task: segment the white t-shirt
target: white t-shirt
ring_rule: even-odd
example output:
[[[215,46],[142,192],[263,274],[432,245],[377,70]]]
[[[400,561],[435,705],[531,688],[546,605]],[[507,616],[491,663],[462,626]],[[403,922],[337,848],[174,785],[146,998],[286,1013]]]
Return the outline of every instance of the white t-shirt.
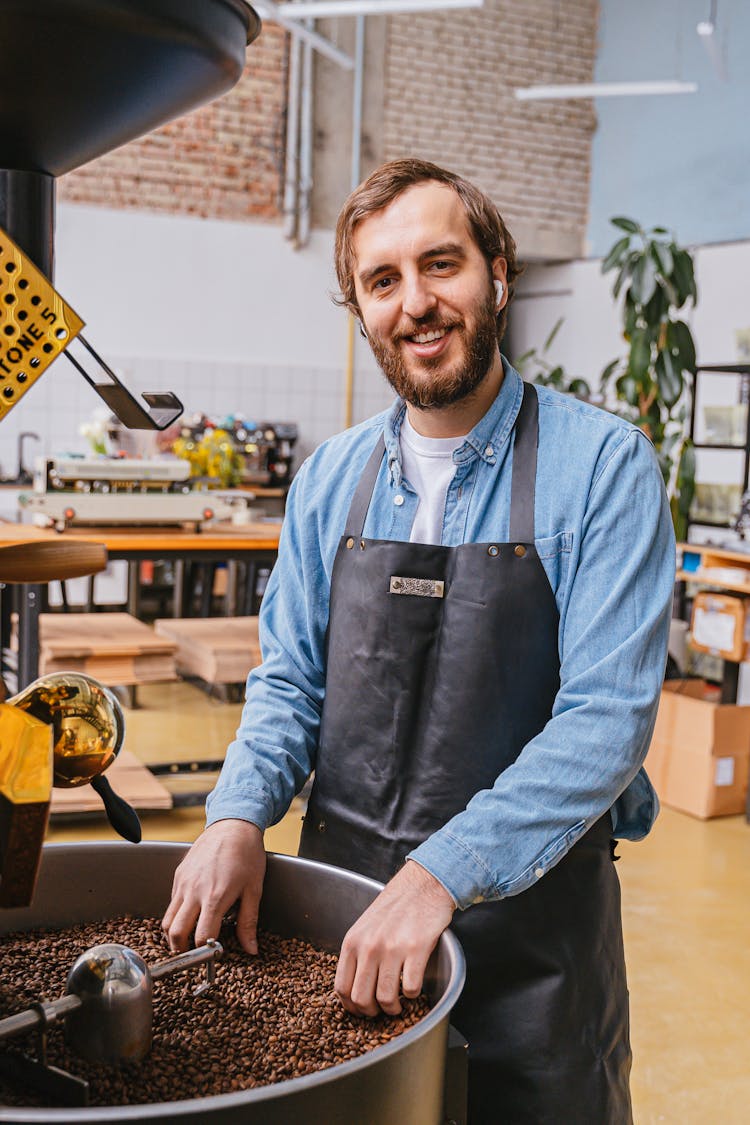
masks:
[[[410,535],[410,542],[441,544],[447,491],[456,470],[452,457],[454,451],[464,443],[466,437],[432,438],[422,436],[414,430],[405,414],[400,431],[400,445],[403,474],[419,496],[419,504]]]

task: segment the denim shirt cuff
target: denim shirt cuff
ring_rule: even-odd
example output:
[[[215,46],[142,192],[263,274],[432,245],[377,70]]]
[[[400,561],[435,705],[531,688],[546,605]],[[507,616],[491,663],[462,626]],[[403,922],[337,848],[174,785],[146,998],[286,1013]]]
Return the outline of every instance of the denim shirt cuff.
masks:
[[[491,872],[478,856],[460,839],[444,829],[430,836],[406,857],[417,862],[438,880],[453,898],[458,908],[462,910],[489,897],[498,897],[491,891],[494,881]]]
[[[234,787],[215,789],[209,796],[206,803],[206,827],[220,820],[229,819],[243,820],[253,823],[263,831],[273,822],[273,811],[265,795],[256,789]]]

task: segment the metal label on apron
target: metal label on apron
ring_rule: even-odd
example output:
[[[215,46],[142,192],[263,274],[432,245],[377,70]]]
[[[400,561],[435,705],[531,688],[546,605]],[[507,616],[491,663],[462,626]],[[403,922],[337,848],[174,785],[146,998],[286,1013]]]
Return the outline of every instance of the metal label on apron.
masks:
[[[402,595],[414,595],[423,597],[442,598],[444,594],[444,581],[418,578],[391,576],[390,581],[390,593]]]

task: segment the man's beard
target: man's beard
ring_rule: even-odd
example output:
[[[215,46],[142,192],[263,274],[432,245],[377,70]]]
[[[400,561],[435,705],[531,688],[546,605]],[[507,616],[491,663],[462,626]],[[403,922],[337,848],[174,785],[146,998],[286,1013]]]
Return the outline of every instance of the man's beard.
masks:
[[[409,404],[422,409],[439,409],[463,400],[474,392],[483,382],[495,358],[498,349],[495,300],[495,293],[491,290],[479,310],[476,327],[471,336],[467,336],[464,324],[452,324],[433,315],[412,322],[412,327],[403,327],[388,341],[368,334],[369,343],[385,377],[397,394]],[[438,373],[444,357],[424,358],[412,357],[412,363],[420,367],[427,377],[434,370],[434,378],[419,379],[411,373],[403,357],[401,341],[404,337],[441,329],[450,328],[464,339],[464,355],[463,362],[442,373]]]

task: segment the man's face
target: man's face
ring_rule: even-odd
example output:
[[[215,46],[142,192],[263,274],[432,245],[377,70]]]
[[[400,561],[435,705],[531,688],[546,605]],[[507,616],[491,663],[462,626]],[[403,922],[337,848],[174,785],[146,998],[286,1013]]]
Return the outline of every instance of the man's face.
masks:
[[[445,407],[466,397],[482,383],[494,362],[499,362],[496,331],[497,300],[488,264],[471,234],[463,204],[451,187],[431,181],[410,187],[385,208],[363,219],[354,230],[355,288],[363,323],[376,359],[396,392],[409,403],[422,409]],[[493,276],[505,282],[505,260],[499,257],[493,264]]]

